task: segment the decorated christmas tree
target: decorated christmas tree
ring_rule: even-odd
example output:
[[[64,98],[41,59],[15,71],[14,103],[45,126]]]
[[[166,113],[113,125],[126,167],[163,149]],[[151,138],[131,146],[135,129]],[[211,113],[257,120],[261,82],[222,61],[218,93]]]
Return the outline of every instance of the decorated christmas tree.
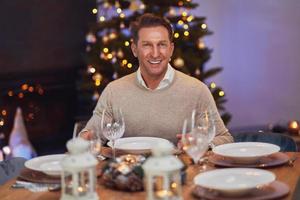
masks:
[[[209,60],[212,50],[206,47],[202,37],[212,34],[205,22],[205,17],[200,17],[192,15],[190,11],[199,5],[189,0],[98,0],[95,7],[92,11],[96,17],[96,22],[91,25],[90,30],[86,36],[87,45],[86,48],[86,68],[80,70],[77,84],[78,94],[79,116],[90,114],[103,90],[108,83],[112,81],[137,70],[138,66],[138,61],[133,55],[130,48],[131,39],[130,30],[130,23],[143,13],[153,13],[167,18],[173,25],[175,49],[170,63],[174,68],[194,77],[207,84],[211,91],[223,120],[227,124],[231,117],[223,105],[226,102],[224,90],[213,82],[208,83],[207,79],[222,71],[221,67],[206,68],[205,63]]]

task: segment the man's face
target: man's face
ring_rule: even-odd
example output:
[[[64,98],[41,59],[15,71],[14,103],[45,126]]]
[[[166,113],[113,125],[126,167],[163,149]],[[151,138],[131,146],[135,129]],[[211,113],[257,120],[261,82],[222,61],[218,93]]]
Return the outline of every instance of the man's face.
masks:
[[[172,55],[174,48],[174,44],[170,41],[168,36],[168,32],[166,28],[162,26],[157,26],[155,27],[149,27],[140,29],[138,33],[139,38],[136,44],[132,42],[131,48],[134,56],[138,58],[140,68],[143,78],[159,79],[163,78],[167,69],[168,64],[169,60]]]

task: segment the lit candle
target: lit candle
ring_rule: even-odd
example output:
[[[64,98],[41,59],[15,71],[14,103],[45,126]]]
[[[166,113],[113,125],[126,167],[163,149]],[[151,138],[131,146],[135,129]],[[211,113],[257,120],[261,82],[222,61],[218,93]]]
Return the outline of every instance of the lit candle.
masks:
[[[288,125],[288,131],[291,133],[295,134],[299,134],[299,129],[300,131],[299,126],[299,122],[295,120],[293,120],[289,122]]]

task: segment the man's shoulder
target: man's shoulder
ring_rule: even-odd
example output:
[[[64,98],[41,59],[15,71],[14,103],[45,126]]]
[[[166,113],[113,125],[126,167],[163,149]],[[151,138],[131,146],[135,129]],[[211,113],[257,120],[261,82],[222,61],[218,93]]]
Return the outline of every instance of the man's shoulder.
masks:
[[[185,85],[190,88],[197,88],[201,87],[199,88],[207,87],[203,82],[199,80],[194,77],[188,75],[180,71],[176,70],[175,73],[176,71],[177,80],[181,85]]]
[[[112,80],[109,84],[108,83],[109,87],[115,88],[124,87],[128,87],[129,85],[133,85],[135,84],[136,76],[136,72],[129,74],[113,81]]]

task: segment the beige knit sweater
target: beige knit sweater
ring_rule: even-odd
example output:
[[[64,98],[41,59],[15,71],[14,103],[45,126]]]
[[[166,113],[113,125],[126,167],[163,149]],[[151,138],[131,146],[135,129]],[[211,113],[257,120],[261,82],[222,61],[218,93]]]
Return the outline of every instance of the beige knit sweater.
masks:
[[[87,124],[86,129],[92,129],[100,125],[102,109],[112,107],[121,108],[124,115],[125,125],[125,132],[123,137],[142,136],[162,137],[176,143],[176,134],[181,133],[184,119],[191,118],[192,109],[203,110],[209,106],[218,113],[216,106],[212,96],[207,86],[198,80],[178,71],[175,71],[174,81],[169,86],[160,90],[148,90],[138,84],[136,77],[136,72],[109,83],[104,90],[99,99],[96,107],[91,118]],[[229,133],[219,115],[217,114],[215,119],[216,127],[216,136],[213,142],[216,145],[233,142],[233,139]]]

